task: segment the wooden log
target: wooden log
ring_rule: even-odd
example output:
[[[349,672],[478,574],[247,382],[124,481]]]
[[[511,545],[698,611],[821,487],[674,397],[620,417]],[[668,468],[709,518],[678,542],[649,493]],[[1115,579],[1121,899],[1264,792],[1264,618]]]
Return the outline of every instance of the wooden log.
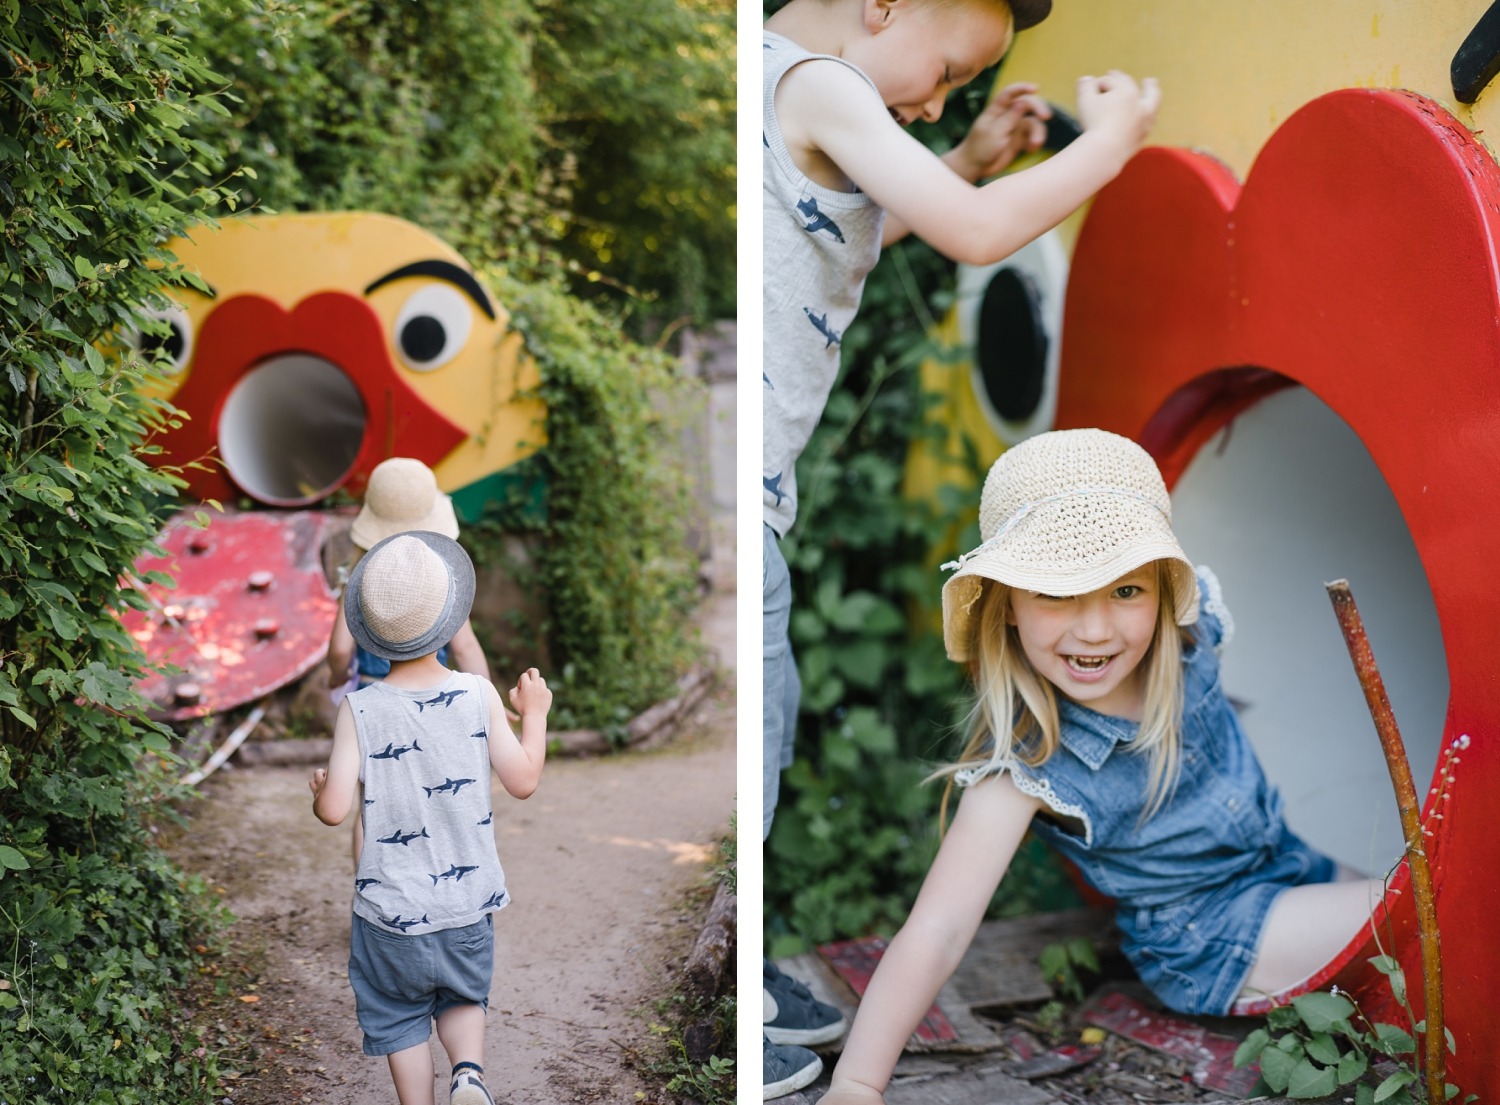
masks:
[[[285,766],[326,764],[331,753],[333,743],[331,738],[316,738],[314,739],[284,740],[246,743],[240,747],[236,755],[236,762],[244,766],[265,765]]]
[[[685,989],[695,1000],[706,1005],[720,992],[726,975],[734,966],[736,941],[736,895],[721,882],[711,905],[707,919],[694,944],[685,967]]]

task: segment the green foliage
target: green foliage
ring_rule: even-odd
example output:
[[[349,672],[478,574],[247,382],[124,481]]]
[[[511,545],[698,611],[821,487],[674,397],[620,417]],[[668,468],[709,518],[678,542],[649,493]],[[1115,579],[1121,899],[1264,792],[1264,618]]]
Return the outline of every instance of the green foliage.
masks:
[[[1065,942],[1052,943],[1044,947],[1038,958],[1039,967],[1049,983],[1056,992],[1076,1002],[1084,998],[1084,988],[1078,971],[1100,974],[1101,968],[1094,946],[1087,938],[1079,937]]]
[[[1411,1033],[1397,1025],[1368,1021],[1351,1000],[1336,991],[1305,993],[1269,1011],[1265,1027],[1254,1030],[1237,1048],[1233,1061],[1238,1068],[1258,1061],[1264,1090],[1298,1100],[1331,1096],[1340,1086],[1352,1086],[1355,1105],[1414,1105],[1425,1098],[1418,1069],[1417,1038],[1425,1029],[1425,1022],[1418,1022]],[[1369,960],[1386,977],[1399,1004],[1406,1006],[1404,973],[1396,959],[1382,955]],[[1398,1061],[1402,1067],[1375,1084],[1366,1078],[1374,1058],[1383,1056]],[[1445,1096],[1452,1100],[1459,1092],[1458,1087],[1448,1082]],[[1449,1052],[1455,1050],[1452,1034],[1446,1033]]]
[[[145,366],[122,356],[109,339],[174,276],[158,244],[218,208],[226,193],[209,182],[220,167],[215,150],[191,138],[185,126],[197,113],[217,110],[201,93],[219,82],[181,42],[196,5],[162,0],[148,6],[80,0],[67,4],[0,4],[0,249],[0,457],[0,1004],[0,1099],[12,1101],[207,1102],[217,1082],[216,1062],[181,1023],[172,993],[192,973],[192,933],[211,931],[218,917],[152,844],[139,815],[169,791],[161,777],[136,768],[169,750],[166,731],[146,719],[133,686],[140,659],[113,610],[140,601],[118,583],[160,528],[155,504],[171,496],[180,481],[145,465],[141,440],[170,421],[167,411],[138,397]]]
[[[446,239],[474,263],[501,262],[522,278],[548,281],[565,274],[575,295],[610,295],[660,322],[686,313],[701,321],[732,314],[734,301],[733,8],[726,0],[566,3],[549,0],[449,0],[441,5],[360,0],[226,0],[204,6],[197,44],[212,65],[227,76],[239,105],[230,119],[205,118],[199,133],[225,148],[230,164],[255,171],[243,190],[243,203],[278,210],[371,209],[407,218]]]
[[[696,598],[697,563],[687,545],[687,527],[693,515],[685,459],[679,460],[682,425],[705,401],[697,382],[682,375],[679,363],[662,352],[632,343],[596,309],[572,299],[554,285],[520,282],[496,269],[488,276],[541,369],[541,397],[549,404],[548,445],[537,457],[547,488],[547,512],[542,521],[520,501],[501,509],[494,524],[506,533],[541,533],[529,563],[510,566],[522,585],[540,587],[548,599],[544,623],[524,628],[548,642],[557,677],[556,728],[614,725],[673,693],[675,682],[697,654],[697,644],[688,638],[687,619]],[[484,525],[471,530],[472,545],[488,545]]]
[[[727,983],[729,990],[709,1002],[698,1001],[679,991],[655,1003],[658,1020],[650,1025],[649,1031],[659,1042],[643,1067],[673,1099],[705,1105],[733,1105],[736,1099],[736,1002],[732,963]],[[710,873],[714,884],[724,884],[732,894],[735,888],[736,828],[732,817],[729,833],[720,841],[719,854]],[[691,1035],[702,1049],[705,1034],[713,1039],[712,1053],[700,1061],[692,1056],[686,1039]]]
[[[527,192],[535,187],[538,107],[529,74],[533,6],[525,0],[454,0],[439,5],[301,0],[225,0],[204,6],[194,44],[227,79],[236,104],[231,119],[203,118],[200,131],[223,146],[230,162],[255,171],[242,190],[244,205],[275,210],[374,210],[407,218],[464,248],[493,236],[495,208],[490,192]]]
[[[665,1020],[650,1025],[651,1033],[662,1040],[664,1047],[658,1056],[645,1064],[645,1070],[660,1081],[665,1092],[675,1100],[696,1102],[700,1105],[733,1105],[736,1100],[736,1064],[735,1043],[736,1001],[733,995],[721,997],[707,1010],[697,1008],[679,994],[659,1005],[658,1012]],[[689,1055],[683,1032],[686,1025],[693,1023],[714,1023],[725,1054],[711,1054],[701,1062]]]
[[[538,0],[534,59],[537,89],[550,142],[542,157],[553,178],[572,176],[572,204],[560,247],[578,271],[601,273],[654,299],[645,312],[656,319],[721,317],[732,312],[735,298],[735,8],[728,0],[681,0],[643,4],[636,0],[597,0],[584,4],[562,0]],[[601,291],[601,282],[585,279],[572,285],[581,294]]]
[[[200,880],[185,877],[164,858],[132,813],[95,818],[94,831],[108,846],[89,850],[45,849],[34,831],[24,834],[34,861],[23,884],[10,878],[0,892],[0,1101],[43,1103],[73,1101],[143,1105],[166,1101],[207,1105],[222,1091],[220,1063],[194,1025],[181,1014],[174,996],[193,979],[197,958],[193,949],[224,919]],[[132,802],[150,798],[153,788],[144,784],[131,794]]]
[[[867,280],[859,315],[843,335],[841,376],[798,468],[799,517],[782,545],[793,577],[791,636],[803,686],[795,762],[784,774],[765,864],[765,924],[770,955],[790,954],[812,943],[894,929],[903,920],[935,852],[941,787],[919,786],[931,767],[957,756],[960,726],[970,695],[963,669],[945,658],[938,627],[930,618],[943,578],[929,558],[935,539],[955,531],[967,548],[976,543],[978,488],[945,487],[930,501],[911,501],[900,494],[906,455],[924,433],[917,364],[946,354],[928,335],[952,299],[952,266],[923,243],[908,238],[888,249]],[[1005,916],[1078,904],[1051,854],[1033,840],[1017,853],[992,910]],[[951,100],[940,124],[915,130],[931,146],[944,149],[964,134],[993,82],[986,72]],[[970,448],[961,459],[979,476],[991,461]]]

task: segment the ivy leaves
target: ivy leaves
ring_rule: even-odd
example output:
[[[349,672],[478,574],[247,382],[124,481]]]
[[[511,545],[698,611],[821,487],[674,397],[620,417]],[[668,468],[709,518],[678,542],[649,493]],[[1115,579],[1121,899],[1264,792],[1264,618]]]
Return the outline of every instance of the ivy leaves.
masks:
[[[1234,1056],[1234,1066],[1243,1067],[1258,1061],[1263,1082],[1270,1091],[1296,1100],[1332,1096],[1341,1086],[1352,1086],[1355,1105],[1415,1105],[1411,1087],[1420,1081],[1415,1069],[1417,1043],[1413,1034],[1394,1024],[1367,1021],[1352,1001],[1337,992],[1315,992],[1294,997],[1287,1005],[1276,1007],[1267,1014],[1265,1027],[1256,1029],[1241,1043]],[[1405,978],[1398,961],[1383,954],[1369,961],[1387,977],[1399,1004],[1405,1006]],[[1366,1077],[1374,1059],[1394,1059],[1404,1065],[1372,1084]],[[1459,1092],[1458,1086],[1447,1085],[1447,1097],[1452,1100]],[[1450,1052],[1456,1049],[1450,1032],[1446,1035]],[[1417,1022],[1415,1032],[1424,1032],[1425,1022]]]

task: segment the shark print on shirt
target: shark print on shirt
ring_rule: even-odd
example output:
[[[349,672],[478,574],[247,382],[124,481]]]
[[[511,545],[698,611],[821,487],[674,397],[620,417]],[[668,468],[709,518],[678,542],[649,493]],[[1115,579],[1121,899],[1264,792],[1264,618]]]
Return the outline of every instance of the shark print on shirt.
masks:
[[[770,492],[775,496],[776,504],[779,506],[784,496],[781,487],[781,483],[784,476],[784,472],[776,472],[774,476],[768,477],[763,476],[763,485],[764,489]]]
[[[415,702],[420,714],[425,706],[450,706],[457,698],[468,693],[466,689],[456,689],[445,692],[441,692],[431,699]]]
[[[452,879],[456,882],[461,881],[464,875],[478,869],[476,865],[462,866],[454,864],[445,872],[438,874],[429,874],[435,887],[440,880]]]
[[[827,314],[817,315],[808,307],[803,307],[804,312],[815,329],[826,338],[825,349],[835,346],[840,344],[842,335],[841,331],[836,330],[829,325]]]
[[[507,902],[504,872],[497,855],[489,737],[493,690],[481,677],[453,671],[441,684],[411,690],[376,682],[349,695],[361,757],[366,806],[360,811],[365,832],[355,877],[353,912],[393,938],[409,937],[469,925]],[[502,900],[487,906],[482,903],[499,895]]]
[[[838,243],[842,244],[846,241],[837,223],[820,211],[815,197],[798,200],[796,207],[806,220],[804,228],[810,235],[825,231]]]
[[[381,838],[376,842],[383,844],[391,844],[408,846],[412,840],[420,838],[431,838],[425,826],[419,831],[404,833],[398,830],[387,837]]]
[[[388,743],[385,749],[381,752],[371,754],[370,759],[389,759],[398,761],[403,754],[413,751],[423,751],[415,738],[411,745],[397,747],[392,743]]]
[[[432,787],[425,786],[421,787],[426,793],[429,800],[435,794],[449,793],[455,795],[461,790],[463,786],[473,784],[477,780],[470,778],[459,779],[447,778],[443,783]]]
[[[390,919],[381,918],[381,923],[391,928],[396,929],[404,933],[413,926],[430,924],[425,913],[421,919],[404,919],[399,915]]]

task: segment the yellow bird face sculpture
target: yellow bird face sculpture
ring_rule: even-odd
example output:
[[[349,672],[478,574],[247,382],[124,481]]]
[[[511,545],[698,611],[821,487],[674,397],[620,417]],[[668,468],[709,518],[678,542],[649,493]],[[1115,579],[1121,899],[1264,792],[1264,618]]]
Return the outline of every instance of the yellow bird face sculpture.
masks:
[[[271,507],[311,506],[339,490],[360,494],[371,469],[387,456],[410,456],[427,462],[465,519],[476,518],[511,468],[543,445],[545,409],[534,393],[540,379],[505,311],[456,252],[429,232],[395,217],[355,212],[242,217],[170,243],[183,265],[200,277],[210,292],[174,288],[172,307],[160,315],[172,330],[164,345],[175,370],[156,390],[190,417],[164,440],[161,463],[209,462],[188,471],[189,492],[201,498],[233,499],[242,495]]]

